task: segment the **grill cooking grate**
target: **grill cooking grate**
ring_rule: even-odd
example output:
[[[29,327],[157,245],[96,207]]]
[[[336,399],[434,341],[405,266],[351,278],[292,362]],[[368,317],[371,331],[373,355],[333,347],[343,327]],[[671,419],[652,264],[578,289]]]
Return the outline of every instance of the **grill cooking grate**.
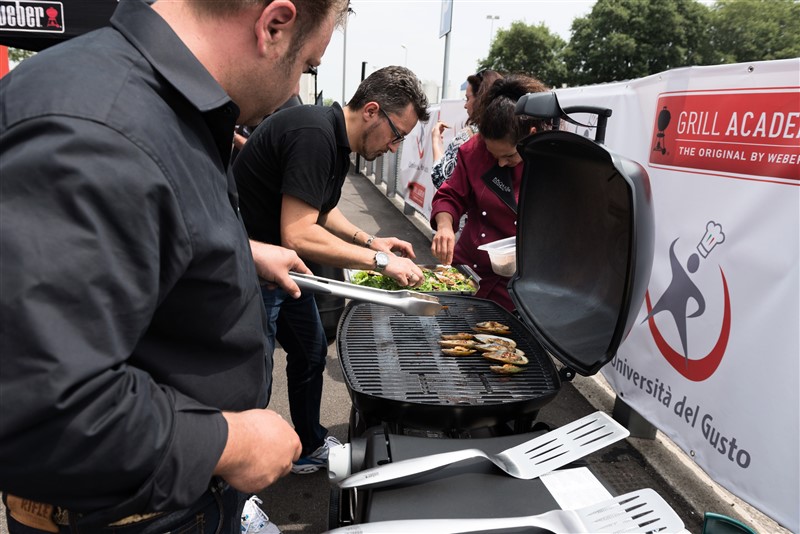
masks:
[[[439,301],[446,307],[435,316],[409,316],[385,306],[363,303],[348,305],[342,318],[338,339],[339,355],[348,385],[353,393],[414,404],[464,407],[497,405],[529,401],[555,394],[559,385],[552,362],[522,323],[501,307],[490,301],[471,297],[441,296]],[[489,371],[490,362],[478,354],[458,357],[443,355],[438,342],[443,334],[473,331],[471,326],[482,321],[498,321],[511,327],[512,333],[506,337],[514,339],[530,360],[522,372],[507,377]]]

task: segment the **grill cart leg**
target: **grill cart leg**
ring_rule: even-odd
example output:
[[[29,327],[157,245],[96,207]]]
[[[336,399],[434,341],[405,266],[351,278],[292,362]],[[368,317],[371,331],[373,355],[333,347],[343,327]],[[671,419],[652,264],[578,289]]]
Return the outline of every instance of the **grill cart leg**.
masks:
[[[630,431],[631,438],[632,437],[654,440],[656,436],[657,428],[653,425],[618,396],[617,395],[613,408],[612,417]]]

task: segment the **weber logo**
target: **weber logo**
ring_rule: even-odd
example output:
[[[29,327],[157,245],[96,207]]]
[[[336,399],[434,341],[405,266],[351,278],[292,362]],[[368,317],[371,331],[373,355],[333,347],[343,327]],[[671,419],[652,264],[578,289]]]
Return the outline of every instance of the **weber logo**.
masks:
[[[0,0],[0,31],[34,32],[39,33],[64,33],[63,3],[59,2],[28,0],[30,1],[6,1]]]

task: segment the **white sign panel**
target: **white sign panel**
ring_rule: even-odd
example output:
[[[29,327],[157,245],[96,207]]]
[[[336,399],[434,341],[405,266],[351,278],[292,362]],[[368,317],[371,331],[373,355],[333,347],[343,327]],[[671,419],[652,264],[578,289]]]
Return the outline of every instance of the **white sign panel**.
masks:
[[[464,99],[442,101],[439,107],[429,108],[430,120],[425,123],[419,123],[405,139],[400,156],[400,170],[398,184],[398,191],[402,192],[406,202],[427,218],[430,217],[432,200],[436,190],[431,180],[431,171],[433,166],[431,133],[437,122],[442,121],[450,126],[443,134],[444,141],[443,146],[447,147],[457,132],[464,128],[468,117],[464,105]]]
[[[715,480],[795,533],[800,527],[800,282],[800,59],[679,69],[628,82],[557,90],[561,104],[611,108],[605,143],[612,150],[644,165],[650,177],[656,217],[655,255],[651,279],[639,319],[614,360],[602,370],[618,394],[688,453]],[[444,101],[426,124],[419,124],[403,144],[399,190],[405,193],[406,201],[429,218],[434,189],[431,183],[430,132],[438,118],[457,127],[445,133],[445,147],[466,117],[462,101]],[[566,124],[570,130],[594,138],[594,129]],[[594,124],[594,116],[574,115],[581,122]]]
[[[646,300],[636,325],[614,360],[602,371],[617,393],[685,450],[713,479],[796,533],[800,528],[800,362],[800,87],[798,83],[800,59],[681,69],[629,82],[561,90],[557,91],[562,105],[591,105],[612,108],[606,139],[609,148],[646,166],[652,185],[656,222],[655,258]],[[583,135],[586,130],[569,126]]]
[[[440,23],[439,38],[443,37],[451,31],[452,23],[453,0],[442,0],[441,5],[441,12]]]

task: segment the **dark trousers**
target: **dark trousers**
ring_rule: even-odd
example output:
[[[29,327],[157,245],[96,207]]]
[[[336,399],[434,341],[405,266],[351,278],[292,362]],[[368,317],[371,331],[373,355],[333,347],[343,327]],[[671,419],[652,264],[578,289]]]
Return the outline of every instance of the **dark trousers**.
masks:
[[[168,532],[172,534],[241,534],[241,515],[244,504],[249,496],[227,486],[227,489],[219,490],[215,488],[208,491],[191,507],[185,510],[165,513],[151,519],[119,526],[85,527],[79,522],[74,525],[58,526],[59,534],[163,534]],[[14,519],[7,510],[6,514],[9,534],[50,534],[45,531],[23,525]]]
[[[328,430],[320,424],[320,412],[324,372],[327,354],[327,341],[321,319],[312,293],[304,292],[299,299],[293,299],[282,290],[262,288],[262,296],[267,314],[267,337],[273,347],[276,339],[287,353],[287,373],[288,395],[291,419],[303,447],[302,456],[307,456],[322,444]]]

